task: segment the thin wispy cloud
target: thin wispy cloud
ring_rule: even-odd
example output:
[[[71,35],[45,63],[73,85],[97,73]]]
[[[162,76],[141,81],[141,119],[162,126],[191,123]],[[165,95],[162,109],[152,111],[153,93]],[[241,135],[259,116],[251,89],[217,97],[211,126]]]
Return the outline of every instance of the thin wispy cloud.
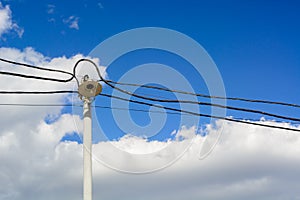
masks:
[[[67,25],[69,25],[67,26],[71,29],[74,29],[79,30],[79,17],[77,17],[73,15],[67,18],[63,19],[63,23]]]
[[[102,3],[100,2],[98,2],[97,5],[100,9],[104,9],[104,7]]]
[[[51,4],[48,4],[47,7],[47,13],[50,14],[54,14],[55,10],[55,5]]]

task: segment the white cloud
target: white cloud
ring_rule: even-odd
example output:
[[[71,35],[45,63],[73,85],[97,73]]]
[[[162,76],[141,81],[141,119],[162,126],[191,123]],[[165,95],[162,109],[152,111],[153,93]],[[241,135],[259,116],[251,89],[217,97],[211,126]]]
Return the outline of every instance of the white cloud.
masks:
[[[24,32],[24,29],[20,28],[17,24],[12,21],[12,13],[9,6],[7,5],[3,7],[3,6],[0,1],[0,37],[4,36],[2,35],[4,34],[10,32],[8,31],[13,31],[17,33],[19,37],[23,37],[22,36]]]
[[[0,106],[0,113],[6,113],[1,115],[0,125],[2,131],[15,130],[19,127],[19,131],[24,130],[23,123],[30,127],[31,126],[35,126],[41,119],[50,114],[54,115],[60,113],[61,107],[42,107],[34,108],[34,113],[31,112],[32,108],[13,107],[8,107]],[[72,72],[74,64],[81,58],[85,57],[79,54],[69,58],[65,57],[64,56],[50,59],[30,48],[27,48],[22,51],[12,48],[0,48],[0,54],[2,58],[19,62],[23,62],[39,66],[42,66],[53,69],[59,69]],[[1,75],[0,84],[0,90],[9,91],[42,91],[65,90],[72,90],[76,85],[75,79],[74,81],[67,83],[53,82],[31,79],[26,79],[18,77],[14,77]],[[55,95],[1,95],[0,103],[27,103],[48,104],[46,103],[54,104],[65,103],[67,94],[57,94]],[[1,62],[0,69],[1,71],[5,71],[45,77],[49,77],[59,79],[66,79],[70,78],[70,75],[46,71],[42,71],[8,64]],[[87,72],[93,70],[90,66],[83,63],[77,69],[85,68]],[[100,71],[104,72],[103,66]],[[94,59],[96,63],[100,60]],[[77,74],[77,76],[81,74]]]
[[[70,18],[63,19],[63,23],[68,25],[69,28],[79,30],[79,17],[73,16],[68,17]]]
[[[198,160],[200,148],[204,140],[201,136],[196,136],[193,144],[180,160],[168,168],[155,173],[142,175],[133,175],[116,172],[102,165],[94,159],[94,198],[116,200],[121,198],[125,200],[134,199],[141,199],[150,200],[154,199],[167,200],[172,199],[176,200],[189,199],[297,199],[300,195],[300,182],[297,175],[300,171],[300,134],[279,130],[232,123],[224,123],[223,134],[214,151],[205,160]],[[61,137],[67,132],[77,131],[72,122],[73,115],[64,114],[54,124],[47,124],[42,121],[31,127],[26,127],[26,131],[17,132],[13,130],[3,133],[0,139],[0,171],[1,199],[30,199],[35,198],[43,200],[58,199],[82,199],[82,145],[72,142],[59,142]],[[148,142],[143,139],[127,136],[118,141],[113,141],[120,147],[132,153],[148,153],[154,151],[166,145],[171,145],[170,152],[176,151],[180,141],[170,141],[162,142],[154,141]],[[121,158],[114,152],[110,152],[111,159],[119,159],[126,165],[138,165],[142,167],[152,163],[133,163],[128,159]],[[93,147],[105,152],[108,142],[102,142]],[[189,136],[196,130],[184,128],[181,134],[178,130],[179,135]],[[95,150],[94,156],[98,156]],[[209,128],[210,132],[215,130]],[[161,159],[166,159],[163,155]]]
[[[38,191],[46,196],[50,199],[55,199],[50,192],[57,189],[57,179],[59,176],[64,177],[70,177],[60,182],[67,190],[69,185],[73,186],[73,182],[80,182],[76,180],[68,182],[77,176],[80,172],[80,167],[81,146],[76,143],[60,143],[60,139],[67,133],[81,131],[80,120],[78,116],[68,114],[60,115],[62,107],[20,107],[0,106],[0,196],[0,200],[13,199],[22,199],[27,197],[33,199]],[[53,69],[59,69],[67,71],[72,71],[74,65],[79,59],[85,57],[79,54],[69,58],[64,57],[50,58],[46,57],[32,48],[27,48],[21,51],[13,48],[0,48],[0,57],[19,62],[23,62]],[[0,82],[0,90],[7,91],[38,91],[61,90],[72,90],[76,83],[59,83],[27,79],[1,75]],[[52,104],[65,103],[67,95],[1,95],[0,103],[21,103]],[[46,72],[9,64],[1,62],[0,70],[18,73],[65,79],[70,77],[68,75],[50,72]],[[52,117],[57,119],[53,123],[47,124],[43,119]],[[79,69],[84,67],[84,72],[93,70],[81,63]],[[99,63],[99,59],[94,59],[95,63]],[[45,174],[48,177],[45,184]],[[31,191],[30,188],[35,188],[35,191]],[[100,71],[104,72],[103,66]],[[69,164],[76,167],[72,168]],[[63,191],[60,195],[64,196]],[[76,153],[78,155],[72,158]],[[79,126],[75,128],[75,124]],[[80,121],[76,123],[73,121]]]
[[[177,162],[164,170],[149,174],[135,175],[120,173],[105,167],[94,159],[94,195],[95,199],[123,200],[138,199],[150,200],[155,199],[165,200],[200,199],[273,199],[298,199],[300,195],[300,182],[297,176],[300,171],[300,134],[282,130],[272,129],[228,122],[222,128],[218,122],[216,127],[208,126],[207,133],[212,134],[219,130],[223,130],[221,139],[211,154],[203,160],[199,160],[200,150],[205,138],[195,134],[196,127],[187,128],[183,126],[181,130],[174,132],[179,140],[170,141],[149,141],[136,137],[125,136],[118,141],[104,142],[94,145],[94,157],[101,159],[99,152],[104,152],[106,156],[112,160],[116,160],[128,168],[140,167],[146,168],[159,162],[164,163],[170,155],[180,150],[183,142],[193,142],[191,146]],[[11,200],[34,199],[48,200],[53,199],[76,200],[82,199],[82,145],[75,142],[60,142],[61,138],[67,133],[82,131],[82,122],[78,115],[66,114],[60,115],[61,108],[49,107],[34,108],[0,107],[0,200]],[[53,58],[48,58],[31,48],[21,50],[10,48],[0,48],[1,57],[21,62],[25,62],[41,66],[70,71],[75,63],[83,55],[76,55],[70,58],[63,57]],[[1,90],[50,90],[73,89],[74,83],[66,84],[1,76],[0,82]],[[66,95],[31,96],[27,95],[1,95],[0,103],[61,103],[65,101]],[[69,75],[37,71],[19,66],[13,66],[1,63],[0,70],[47,76],[64,79]],[[152,162],[133,162],[132,154],[143,156],[167,148],[167,152],[153,158]],[[111,144],[129,153],[124,157],[108,148]],[[43,119],[49,115],[55,119],[53,123],[46,123]],[[83,72],[93,73],[93,69],[82,64]],[[292,127],[288,124],[281,124],[274,122],[264,121],[263,123]],[[75,126],[74,119],[79,127]]]

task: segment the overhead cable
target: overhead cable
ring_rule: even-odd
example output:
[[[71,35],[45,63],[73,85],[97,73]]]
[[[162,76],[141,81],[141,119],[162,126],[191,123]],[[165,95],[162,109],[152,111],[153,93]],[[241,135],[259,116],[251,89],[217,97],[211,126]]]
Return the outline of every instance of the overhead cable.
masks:
[[[49,81],[62,82],[68,82],[72,80],[74,78],[68,79],[59,79],[44,77],[29,75],[22,74],[11,72],[6,72],[0,71],[0,74],[4,75],[8,75],[13,76],[25,78],[34,79]]]
[[[0,58],[0,61],[12,64],[26,67],[35,69],[40,70],[46,71],[57,72],[67,74],[73,76],[73,74],[67,71],[60,70],[47,68],[37,66],[24,63],[8,60],[9,59]]]
[[[177,112],[160,111],[154,110],[138,109],[130,108],[114,107],[98,105],[91,105],[91,107],[96,108],[108,109],[115,110],[129,111],[140,112],[150,113],[165,114],[182,115],[193,116],[195,116],[187,113],[183,113],[176,111]],[[83,105],[79,104],[49,104],[23,103],[0,103],[0,106],[7,106],[26,107],[83,107]],[[245,120],[253,121],[257,121],[259,119],[252,119],[246,118],[248,119],[240,118],[234,118],[234,119],[242,121]],[[271,122],[282,123],[286,123],[288,122],[272,120]],[[300,125],[300,124],[294,123],[292,124],[295,125]]]
[[[207,114],[203,114],[190,111],[183,110],[175,108],[168,107],[160,105],[153,104],[151,103],[145,102],[129,99],[124,98],[107,94],[106,94],[100,93],[102,94],[98,94],[101,96],[118,99],[119,100],[126,101],[138,104],[146,105],[164,109],[174,111],[185,113],[197,116],[211,118],[217,119],[234,122],[246,124],[259,126],[278,129],[287,130],[291,131],[300,132],[300,129],[291,128],[278,126],[272,125],[264,124],[253,122],[241,120],[238,120],[233,118],[218,116],[211,115]]]
[[[9,60],[2,58],[0,58],[0,61],[4,62],[21,66],[29,68],[31,68],[39,70],[54,72],[62,73],[70,75],[71,77],[67,79],[57,79],[53,78],[36,76],[32,75],[27,75],[18,73],[10,72],[5,72],[1,71],[0,74],[5,75],[15,76],[25,78],[35,79],[48,81],[63,82],[69,82],[74,79],[78,82],[77,78],[70,72],[64,71],[62,70],[52,69],[36,66],[24,63],[17,62]]]
[[[54,91],[0,91],[0,94],[54,94],[69,93],[78,93],[77,91],[61,90],[58,90]]]
[[[170,92],[183,94],[190,95],[207,98],[214,99],[220,99],[238,101],[251,102],[256,103],[273,104],[287,106],[300,108],[300,105],[296,104],[288,103],[284,102],[272,101],[266,100],[250,99],[234,97],[230,97],[214,96],[203,94],[188,92],[180,90],[169,89],[167,88],[156,86],[145,85],[129,83],[116,82],[111,80],[106,80],[106,82],[107,82],[119,85],[132,86],[147,88],[151,89],[155,89],[159,90],[166,91]],[[102,79],[98,80],[100,81],[101,80],[102,82]]]
[[[128,95],[130,95],[141,99],[153,101],[157,102],[174,103],[183,103],[194,104],[212,106],[222,108],[239,111],[261,114],[278,118],[295,121],[300,121],[300,119],[291,117],[288,117],[284,116],[256,110],[243,108],[228,106],[223,105],[204,102],[189,101],[183,100],[177,100],[161,99],[153,98],[136,94],[120,88],[113,85],[108,81],[103,78],[96,64],[92,60],[88,59],[80,59],[75,65],[73,69],[73,74],[76,74],[76,68],[80,62],[84,62],[85,61],[91,63],[95,68],[101,81],[102,81],[112,88],[117,90]]]

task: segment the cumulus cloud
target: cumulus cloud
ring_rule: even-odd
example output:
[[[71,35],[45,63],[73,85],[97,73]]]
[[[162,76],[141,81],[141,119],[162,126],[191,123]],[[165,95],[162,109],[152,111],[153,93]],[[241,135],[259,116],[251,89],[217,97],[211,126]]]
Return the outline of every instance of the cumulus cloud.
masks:
[[[63,23],[67,25],[68,25],[69,28],[79,30],[79,17],[73,16],[73,15],[68,18],[64,19],[63,18]]]
[[[300,162],[300,134],[286,131],[233,123],[224,123],[222,127],[218,126],[208,129],[208,133],[222,129],[223,131],[221,139],[212,153],[204,160],[198,160],[200,150],[205,138],[199,135],[194,135],[191,147],[185,153],[177,162],[165,169],[155,173],[140,175],[133,175],[117,172],[106,167],[97,161],[97,150],[105,152],[110,142],[123,150],[135,154],[145,154],[170,146],[169,151],[174,153],[183,140],[179,140],[161,142],[157,141],[149,141],[136,137],[125,136],[118,141],[108,142],[101,142],[94,145],[94,163],[93,167],[94,181],[94,198],[116,200],[121,198],[125,200],[134,199],[142,199],[149,200],[154,199],[167,200],[172,199],[176,200],[189,199],[296,199],[300,197],[300,182],[296,176],[299,172]],[[64,113],[55,123],[47,124],[43,121],[39,121],[35,126],[27,127],[26,131],[18,132],[13,130],[2,132],[0,139],[0,157],[1,163],[0,172],[0,199],[30,199],[35,198],[44,200],[57,199],[82,199],[82,145],[75,142],[60,142],[61,137],[66,133],[76,131],[76,127],[72,125],[73,115]],[[123,158],[114,151],[106,153],[112,159],[117,159],[125,165],[144,167],[152,163],[143,163],[131,162],[130,157]],[[192,133],[196,134],[194,128],[182,128],[183,133],[177,132],[177,134],[191,137]],[[79,117],[75,116],[79,125],[81,121]],[[160,159],[167,159],[163,154]],[[278,125],[291,126],[287,124],[276,124]],[[276,123],[267,121],[262,123]]]
[[[62,56],[63,57],[50,58],[46,57],[32,48],[26,48],[22,50],[11,48],[0,48],[0,53],[1,57],[10,60],[27,63],[52,69],[59,69],[71,72],[75,63],[84,56],[79,54],[69,58]],[[61,107],[39,107],[34,109],[34,113],[31,112],[32,108],[10,107],[4,107],[0,107],[0,112],[6,114],[1,116],[0,124],[3,131],[16,130],[19,126],[19,131],[23,131],[23,124],[29,126],[33,126],[48,115],[56,115],[60,113]],[[67,83],[52,82],[32,79],[26,79],[18,77],[4,76],[2,75],[0,80],[1,90],[6,91],[42,91],[65,90],[72,90],[76,85],[75,79],[71,82]],[[57,95],[1,95],[0,103],[15,103],[58,104],[65,103],[67,95],[55,94]],[[47,77],[58,79],[66,79],[70,78],[70,75],[39,70],[13,65],[1,62],[0,70],[10,72]],[[86,65],[83,62],[78,69],[85,68],[87,73],[90,71],[94,70],[90,65]],[[105,68],[103,67],[99,70],[104,73]],[[78,78],[80,79],[82,75],[77,73]],[[93,60],[98,63],[98,58]],[[94,73],[90,75],[93,78]]]
[[[33,199],[38,191],[46,197],[50,199],[55,199],[51,194],[57,187],[57,176],[66,176],[70,177],[65,183],[61,182],[67,190],[68,185],[73,186],[68,181],[78,177],[80,173],[80,167],[81,146],[76,143],[69,142],[59,143],[64,135],[82,131],[81,120],[79,116],[68,114],[61,114],[62,107],[38,107],[32,108],[28,107],[6,106],[0,106],[0,160],[1,164],[0,169],[0,199],[22,199],[27,197]],[[0,48],[0,53],[1,57],[9,60],[17,61],[52,69],[58,69],[67,71],[71,71],[75,63],[84,56],[79,54],[69,58],[64,56],[53,58],[49,58],[29,47],[22,50],[11,48]],[[35,91],[72,90],[76,84],[75,82],[65,83],[49,82],[1,75],[0,83],[2,91]],[[68,101],[72,101],[70,96],[58,94],[56,95],[1,95],[0,103],[23,104],[21,103],[40,104],[59,104]],[[3,71],[63,79],[70,78],[65,74],[47,72],[1,62],[0,70]],[[89,66],[81,63],[76,74],[79,79],[82,76],[81,71],[85,73],[93,73],[89,77],[93,77],[94,69]],[[103,76],[105,68],[101,66],[100,70]],[[49,178],[45,184],[45,177],[46,173]],[[99,59],[93,59],[93,61],[99,64]],[[69,169],[69,164],[76,167]],[[72,158],[74,153],[79,155]],[[30,188],[35,188],[35,191],[31,191]],[[57,173],[56,170],[60,170],[60,174]],[[64,192],[60,193],[63,197]],[[79,182],[77,179],[73,182]]]
[[[9,32],[12,31],[18,34],[19,37],[23,37],[22,36],[24,32],[24,29],[20,28],[16,23],[12,21],[12,13],[10,8],[9,5],[3,6],[0,1],[0,39],[3,35],[4,34]]]
[[[155,199],[165,200],[200,199],[276,199],[298,199],[300,195],[300,182],[297,176],[300,171],[300,135],[294,132],[234,123],[217,121],[216,126],[207,126],[207,136],[203,137],[198,134],[196,127],[183,127],[179,130],[174,131],[175,139],[166,141],[149,141],[144,138],[132,136],[125,136],[119,140],[94,144],[93,158],[94,196],[97,199],[123,200],[138,199],[150,200]],[[80,117],[71,113],[61,114],[62,107],[21,108],[15,107],[0,107],[0,200],[42,199],[75,200],[82,199],[82,144],[68,141],[61,142],[63,136],[76,132],[82,133],[82,121]],[[31,48],[21,50],[10,48],[0,48],[0,53],[2,57],[13,60],[51,68],[71,71],[75,62],[84,56],[49,58]],[[65,84],[2,76],[0,80],[1,90],[50,90],[73,89],[74,83]],[[166,163],[172,154],[176,154],[186,142],[192,144],[176,162],[164,169],[151,174],[136,175],[121,173],[102,164],[106,161],[117,162],[120,166],[129,169],[140,168],[144,169]],[[64,103],[68,96],[62,95],[31,96],[27,95],[2,95],[0,103]],[[69,75],[37,71],[32,69],[1,63],[0,70],[65,79]],[[198,159],[204,142],[217,131],[222,131],[222,135],[213,152],[203,160]],[[87,65],[82,65],[77,75],[81,76],[87,73],[93,74],[94,70]],[[290,124],[265,121],[260,123],[292,127]],[[151,156],[146,162],[133,159],[134,156]],[[164,153],[151,154],[165,149]],[[116,149],[126,153],[121,154]],[[103,75],[105,69],[101,68]],[[51,119],[49,123],[45,118]],[[111,150],[111,146],[117,147]]]

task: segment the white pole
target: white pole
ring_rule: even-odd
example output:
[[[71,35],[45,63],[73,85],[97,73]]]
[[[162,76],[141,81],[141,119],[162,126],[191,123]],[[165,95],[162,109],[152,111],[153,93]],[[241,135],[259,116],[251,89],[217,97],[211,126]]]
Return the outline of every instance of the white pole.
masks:
[[[83,116],[84,125],[83,142],[83,157],[84,161],[83,184],[83,200],[92,200],[92,149],[92,123],[90,105],[91,104],[89,98],[85,97],[84,96]]]

